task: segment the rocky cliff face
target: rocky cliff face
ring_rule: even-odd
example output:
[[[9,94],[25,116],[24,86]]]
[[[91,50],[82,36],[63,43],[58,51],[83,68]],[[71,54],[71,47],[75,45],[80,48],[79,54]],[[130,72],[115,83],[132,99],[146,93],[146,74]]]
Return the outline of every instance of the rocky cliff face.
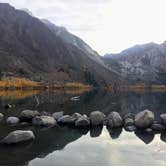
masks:
[[[105,55],[103,59],[105,63],[106,64],[111,68],[119,72],[123,76],[125,77],[128,82],[135,83],[143,82],[148,83],[154,83],[165,84],[166,82],[166,43],[161,44],[149,43],[150,44],[141,45],[137,45],[133,47],[123,51],[119,54],[109,54]]]
[[[29,78],[37,81],[52,82],[59,82],[74,81],[86,83],[96,85],[94,86],[115,82],[120,80],[120,77],[115,73],[105,66],[98,54],[94,51],[85,43],[82,40],[66,31],[64,28],[61,28],[54,25],[45,21],[44,22],[32,16],[26,12],[21,10],[17,10],[8,4],[0,3],[0,70],[1,76],[20,76]]]

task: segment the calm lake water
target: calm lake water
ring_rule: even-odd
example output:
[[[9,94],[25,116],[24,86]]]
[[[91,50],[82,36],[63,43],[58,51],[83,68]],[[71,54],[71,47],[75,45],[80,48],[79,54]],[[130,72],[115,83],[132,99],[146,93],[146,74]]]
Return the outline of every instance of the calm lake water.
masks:
[[[33,142],[16,146],[0,146],[0,166],[78,166],[119,166],[123,165],[130,166],[145,166],[149,165],[154,166],[166,166],[166,133],[158,134],[154,135],[150,134],[130,133],[123,130],[108,130],[106,127],[102,128],[93,128],[89,130],[81,130],[65,127],[56,127],[49,129],[39,128],[35,128],[31,126],[18,126],[12,127],[5,124],[6,117],[19,115],[20,112],[24,109],[32,109],[34,110],[54,112],[59,111],[64,111],[66,115],[76,112],[88,114],[95,110],[99,110],[107,114],[112,111],[118,111],[122,116],[128,112],[136,113],[144,109],[149,109],[153,111],[158,120],[160,113],[166,113],[166,93],[156,92],[142,92],[138,93],[132,92],[114,93],[97,89],[96,91],[81,93],[79,91],[75,92],[70,91],[64,92],[43,92],[39,93],[36,91],[22,91],[0,92],[0,112],[4,113],[5,117],[3,121],[0,124],[0,138],[4,137],[11,131],[18,129],[30,129],[34,131],[36,138]],[[76,101],[72,101],[71,98],[76,96],[80,96],[80,100]],[[6,104],[10,104],[14,107],[10,109],[4,108]]]

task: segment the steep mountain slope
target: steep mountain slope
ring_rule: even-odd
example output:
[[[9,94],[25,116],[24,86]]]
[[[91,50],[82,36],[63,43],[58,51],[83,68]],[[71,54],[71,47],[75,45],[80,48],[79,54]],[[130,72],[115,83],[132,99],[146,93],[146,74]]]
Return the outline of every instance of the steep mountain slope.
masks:
[[[137,45],[133,47],[123,51],[119,54],[109,54],[105,55],[103,59],[105,63],[106,64],[111,68],[112,68],[120,73],[128,80],[128,82],[134,83],[137,82],[153,83],[166,84],[166,41],[165,43],[158,45],[160,44],[151,43],[143,45]]]
[[[0,3],[0,63],[0,72],[1,76],[23,76],[35,80],[40,81],[55,82],[76,81],[96,85],[101,85],[118,81],[120,80],[119,76],[106,67],[95,52],[90,49],[90,47],[80,40],[77,44],[79,43],[80,46],[74,44],[66,41],[67,39],[58,35],[52,30],[44,23],[40,20],[34,17],[23,11],[17,10],[8,4]]]

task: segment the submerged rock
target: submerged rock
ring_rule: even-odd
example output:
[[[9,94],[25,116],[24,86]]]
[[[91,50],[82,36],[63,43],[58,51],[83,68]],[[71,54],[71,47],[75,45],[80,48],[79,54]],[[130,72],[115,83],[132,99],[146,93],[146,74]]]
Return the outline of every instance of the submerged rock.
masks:
[[[43,126],[47,127],[56,125],[56,121],[53,117],[49,116],[37,116],[33,118],[32,122],[34,125]]]
[[[35,137],[32,131],[28,131],[18,130],[16,131],[14,131],[8,134],[1,142],[7,144],[14,144],[27,141],[35,139]]]
[[[119,113],[117,112],[111,112],[108,116],[106,120],[106,125],[111,128],[117,128],[123,126],[123,121]]]
[[[90,125],[90,122],[88,118],[84,116],[82,116],[77,120],[75,122],[75,126],[78,127],[86,127]]]
[[[20,119],[16,117],[8,117],[6,121],[8,125],[9,124],[11,125],[18,124],[20,121]]]
[[[25,110],[21,112],[20,116],[20,120],[23,121],[32,121],[33,118],[40,115],[41,114],[37,111],[29,110]]]
[[[53,118],[58,121],[64,114],[64,112],[62,111],[58,112],[56,112],[52,114]]]
[[[136,127],[145,129],[146,128],[150,127],[153,123],[154,119],[154,115],[153,112],[152,112],[148,110],[145,110],[141,112],[136,115],[135,118],[134,122],[136,126]]]
[[[103,125],[105,118],[105,114],[99,111],[93,111],[95,112],[91,112],[90,117],[91,126],[92,125]]]

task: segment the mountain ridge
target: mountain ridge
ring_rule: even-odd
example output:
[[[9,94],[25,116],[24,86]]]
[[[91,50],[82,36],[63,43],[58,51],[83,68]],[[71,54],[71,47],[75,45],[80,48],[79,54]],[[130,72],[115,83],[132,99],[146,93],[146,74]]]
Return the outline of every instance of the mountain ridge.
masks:
[[[16,9],[8,4],[4,3],[0,3],[0,36],[1,34],[0,43],[0,60],[3,64],[1,62],[0,68],[0,72],[3,77],[10,76],[22,76],[36,81],[40,81],[53,83],[60,82],[62,83],[67,82],[74,82],[72,81],[80,82],[97,86],[104,85],[116,82],[121,80],[121,78],[104,64],[99,55],[94,51],[85,43],[77,37],[67,32],[68,35],[81,43],[79,47],[65,40],[62,35],[58,36],[43,21],[33,16],[33,17],[26,12]],[[82,49],[78,48],[82,46]]]

